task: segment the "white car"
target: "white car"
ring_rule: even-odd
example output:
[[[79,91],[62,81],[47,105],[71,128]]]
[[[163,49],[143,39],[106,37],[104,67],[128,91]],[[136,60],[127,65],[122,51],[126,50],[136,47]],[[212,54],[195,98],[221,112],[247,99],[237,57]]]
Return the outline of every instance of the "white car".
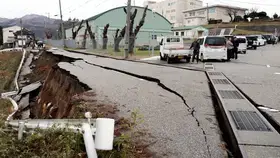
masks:
[[[238,41],[239,45],[238,48],[238,52],[246,54],[247,50],[247,46],[248,44],[246,36],[235,36],[237,41]]]
[[[264,39],[266,38],[261,35],[253,35],[257,37],[258,43],[257,41],[258,46],[262,46],[266,45],[267,41],[268,40]]]
[[[221,36],[206,36],[198,38],[198,42],[200,43],[200,60],[202,61],[210,59],[225,60],[229,60],[227,53],[226,40],[226,38]]]
[[[164,37],[161,39],[160,46],[160,59],[163,60],[167,60],[167,63],[171,63],[171,61],[176,59],[181,60],[179,59],[184,59],[187,61],[185,62],[190,62],[191,57],[192,53],[192,52],[189,48],[185,48],[183,38],[181,37],[169,36],[171,37]]]

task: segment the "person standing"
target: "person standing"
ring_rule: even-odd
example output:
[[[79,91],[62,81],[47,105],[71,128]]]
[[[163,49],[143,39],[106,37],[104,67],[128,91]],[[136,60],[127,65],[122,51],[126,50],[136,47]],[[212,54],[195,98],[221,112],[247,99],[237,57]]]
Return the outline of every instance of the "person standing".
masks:
[[[237,38],[235,36],[233,40],[232,39],[233,47],[233,52],[235,60],[238,59],[238,51],[239,43]]]
[[[232,57],[233,59],[233,43],[231,42],[232,40],[230,37],[227,41],[226,45],[227,47],[227,56],[229,62]]]
[[[190,49],[194,48],[193,49],[193,53],[192,62],[194,62],[195,57],[198,64],[199,56],[200,45],[197,39],[195,39],[193,43],[191,45]]]

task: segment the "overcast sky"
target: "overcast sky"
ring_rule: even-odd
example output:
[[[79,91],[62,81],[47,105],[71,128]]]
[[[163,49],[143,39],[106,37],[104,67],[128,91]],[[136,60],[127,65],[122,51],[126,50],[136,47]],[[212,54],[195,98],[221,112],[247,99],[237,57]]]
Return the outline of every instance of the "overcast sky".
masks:
[[[27,14],[36,14],[45,15],[47,16],[49,12],[51,17],[54,18],[54,15],[59,14],[59,0],[1,0],[0,11],[0,17],[10,18],[21,17]],[[64,19],[68,19],[69,17],[74,18],[84,19],[92,16],[112,8],[125,5],[128,0],[61,0],[62,4]],[[251,8],[258,8],[258,11],[266,11],[271,17],[275,13],[280,14],[280,0],[220,0],[204,0],[204,5],[209,2],[209,5],[218,4],[229,5],[233,5],[250,9]],[[142,6],[144,1],[145,0],[132,0],[132,5],[135,2],[137,6]],[[162,1],[160,0],[154,0],[157,1]]]

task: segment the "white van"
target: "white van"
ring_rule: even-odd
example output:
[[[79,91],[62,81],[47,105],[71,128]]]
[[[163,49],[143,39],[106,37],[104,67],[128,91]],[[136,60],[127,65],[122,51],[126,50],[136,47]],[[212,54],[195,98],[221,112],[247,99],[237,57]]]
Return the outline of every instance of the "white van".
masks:
[[[258,44],[258,46],[262,46],[266,45],[267,42],[265,38],[261,35],[254,35],[257,36]]]
[[[210,59],[225,60],[229,60],[228,56],[227,55],[226,38],[221,36],[206,36],[198,38],[198,42],[200,43],[200,60],[202,61]]]
[[[237,41],[238,41],[239,45],[238,50],[238,52],[246,54],[247,50],[247,44],[248,44],[246,36],[235,36]]]

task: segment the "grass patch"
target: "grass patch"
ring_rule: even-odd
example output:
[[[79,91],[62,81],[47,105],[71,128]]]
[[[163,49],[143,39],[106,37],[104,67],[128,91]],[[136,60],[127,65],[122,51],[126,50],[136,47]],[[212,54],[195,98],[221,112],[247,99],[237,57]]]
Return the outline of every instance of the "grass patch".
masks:
[[[239,22],[224,24],[212,24],[204,25],[202,26],[208,29],[217,28],[215,27],[219,26],[219,28],[233,28],[236,26],[234,25],[243,26],[263,26],[278,25],[280,26],[280,22],[278,21],[254,21],[250,22]]]
[[[88,50],[88,52],[93,53],[105,55],[114,57],[123,58],[124,56],[124,48],[120,48],[120,52],[115,52],[113,48],[112,47],[108,47],[106,50],[100,49],[92,50]],[[139,48],[136,48],[133,56],[136,59],[138,59],[150,57],[152,56],[152,50],[150,51],[147,50],[143,51],[137,49]],[[155,50],[154,52],[154,56],[159,56],[160,52],[159,50]],[[67,49],[70,50],[74,50],[78,51],[80,49]]]
[[[0,93],[12,90],[12,87],[14,86],[11,86],[15,75],[19,65],[22,57],[22,53],[16,52],[4,52],[0,53]]]
[[[249,35],[264,34],[269,34],[266,32],[256,31],[252,31],[239,29],[235,29],[233,33],[231,34],[235,35],[239,35],[240,34],[245,35]]]

